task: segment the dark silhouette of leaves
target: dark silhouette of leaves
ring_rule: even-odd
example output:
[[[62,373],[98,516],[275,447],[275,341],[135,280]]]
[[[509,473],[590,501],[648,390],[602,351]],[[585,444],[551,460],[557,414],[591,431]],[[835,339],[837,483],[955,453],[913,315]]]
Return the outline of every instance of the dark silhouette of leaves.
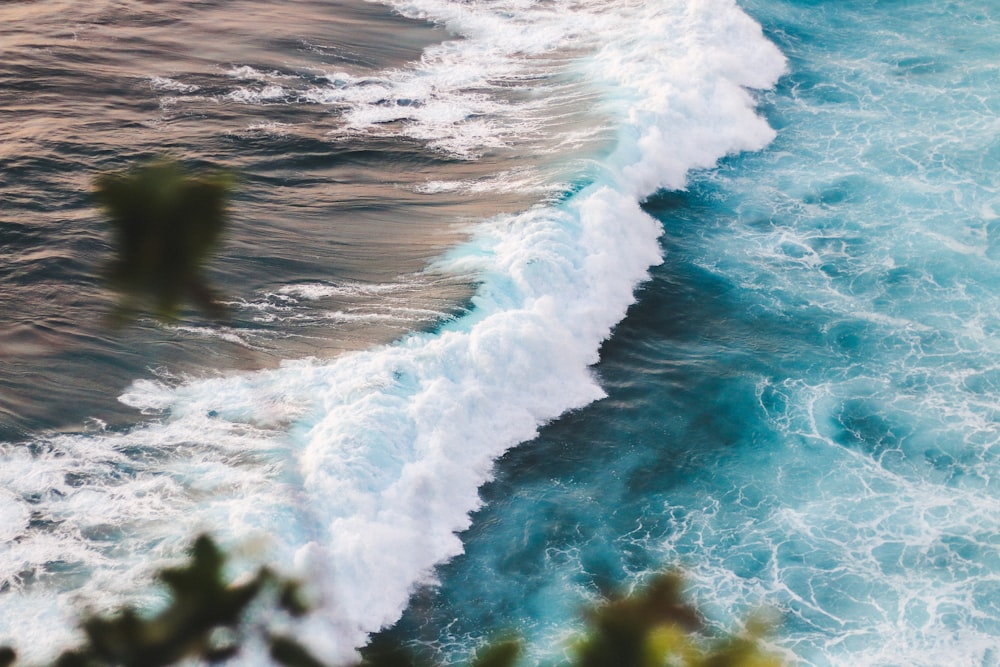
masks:
[[[275,600],[298,588],[297,583],[279,578],[267,569],[262,569],[252,578],[241,584],[229,584],[224,577],[225,556],[210,538],[201,535],[194,543],[189,561],[183,565],[162,570],[159,576],[170,592],[170,604],[157,615],[146,619],[135,609],[127,607],[110,616],[93,616],[80,623],[87,641],[82,646],[66,651],[57,658],[54,667],[161,667],[194,658],[213,663],[222,662],[238,654],[246,624],[244,614],[249,606],[266,589],[272,589]],[[307,655],[302,647],[296,655],[292,640],[278,641],[280,656],[298,655],[297,661],[281,662],[290,667],[313,667],[322,664],[315,660],[311,663],[300,656]],[[1,665],[11,665],[16,657],[11,649],[0,648]],[[305,606],[298,606],[295,610],[305,614]]]
[[[108,283],[122,294],[117,315],[119,321],[139,310],[148,309],[159,318],[168,320],[176,317],[183,302],[189,300],[213,318],[221,318],[225,312],[202,276],[204,265],[216,249],[226,224],[227,202],[234,183],[233,178],[224,172],[191,174],[175,161],[161,160],[128,172],[105,174],[96,179],[94,196],[109,218],[116,255],[106,269]]]
[[[714,638],[704,634],[702,618],[696,609],[683,598],[682,578],[676,573],[665,573],[654,577],[645,588],[631,595],[610,600],[586,613],[591,630],[579,645],[577,667],[661,667],[666,664],[688,667],[781,667],[782,661],[762,648],[760,638],[770,626],[763,623],[749,623],[747,636]]]
[[[274,611],[283,611],[288,619],[308,613],[296,581],[283,579],[265,568],[240,585],[226,582],[224,575],[226,556],[208,536],[196,539],[188,563],[161,571],[160,577],[171,595],[169,606],[149,619],[128,606],[110,617],[95,616],[82,621],[86,643],[59,656],[52,667],[163,667],[194,659],[217,664],[239,655],[245,634],[255,629],[267,642],[271,659],[283,667],[329,667],[293,637],[248,622],[245,613],[252,602],[259,613],[265,610],[259,603],[263,593]],[[782,661],[762,648],[761,639],[771,624],[752,618],[744,635],[714,637],[706,633],[698,611],[684,599],[681,578],[674,572],[655,576],[646,587],[631,595],[614,597],[586,612],[589,629],[577,646],[576,658],[570,667],[706,667],[781,667]],[[385,634],[376,636],[364,650],[360,667],[432,667],[430,663]],[[494,642],[481,649],[468,667],[515,667],[521,654],[521,642],[509,639]],[[17,661],[14,650],[0,646],[0,667],[9,667]]]
[[[323,663],[315,658],[310,652],[293,639],[285,636],[277,636],[271,638],[269,647],[271,656],[277,663],[286,667],[328,667]]]
[[[471,667],[513,667],[521,653],[521,646],[520,642],[513,640],[506,640],[493,643],[488,645],[478,653],[475,659],[471,664]]]

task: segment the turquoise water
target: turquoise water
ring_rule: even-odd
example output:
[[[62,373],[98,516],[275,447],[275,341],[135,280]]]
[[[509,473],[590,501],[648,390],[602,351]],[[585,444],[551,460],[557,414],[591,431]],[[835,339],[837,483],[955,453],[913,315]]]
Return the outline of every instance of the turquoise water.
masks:
[[[660,567],[680,563],[690,578],[692,594],[717,624],[729,628],[755,609],[772,609],[782,620],[776,643],[803,665],[994,665],[1000,663],[1000,535],[997,475],[997,341],[1000,289],[996,245],[1000,153],[997,13],[981,3],[846,3],[746,2],[747,9],[789,58],[789,73],[760,102],[778,137],[763,151],[725,159],[718,169],[693,175],[686,192],[654,195],[645,208],[664,223],[664,257],[602,353],[596,370],[609,396],[544,428],[539,438],[506,454],[465,539],[466,554],[440,569],[441,588],[426,591],[404,617],[403,634],[453,650],[482,636],[480,628],[518,627],[548,651],[559,650],[568,617],[601,590],[631,584]]]
[[[44,343],[108,300],[86,269],[61,271],[87,286],[58,327],[26,331],[54,308],[48,283],[27,277],[3,289],[18,316],[1,388],[8,392],[0,518],[0,637],[37,637],[35,651],[55,650],[66,637],[36,629],[68,622],[80,604],[107,605],[147,590],[150,570],[177,557],[194,531],[206,529],[314,582],[323,607],[302,634],[327,655],[345,657],[381,626],[457,661],[491,632],[515,630],[530,642],[529,664],[561,654],[583,602],[679,563],[712,623],[729,629],[754,609],[771,608],[783,619],[773,644],[801,665],[1000,665],[1000,539],[997,484],[998,326],[999,16],[989,2],[876,2],[694,1],[465,4],[423,0],[392,6],[310,4],[300,17],[254,2],[239,12],[208,8],[182,19],[199,36],[223,19],[252,32],[265,22],[285,31],[185,59],[172,44],[149,47],[150,61],[128,74],[144,147],[158,137],[239,163],[253,184],[237,205],[236,251],[220,256],[219,278],[234,296],[235,321],[226,329],[192,321],[169,330],[144,322],[130,344],[98,332],[51,356]],[[110,45],[180,19],[177,8],[142,26],[110,9],[78,20]],[[77,383],[55,397],[20,392],[26,372],[54,380],[68,357]],[[52,150],[57,171],[111,166],[109,155],[64,158],[65,145],[38,141],[22,151]],[[80,430],[57,407],[82,396],[115,417]],[[65,212],[85,226],[60,252],[100,243],[98,222],[81,200]],[[34,204],[20,203],[6,224],[19,235]],[[164,51],[175,55],[168,68],[151,66]],[[19,57],[37,65],[29,38]],[[420,223],[401,238],[399,221]],[[19,180],[5,192],[31,191]]]

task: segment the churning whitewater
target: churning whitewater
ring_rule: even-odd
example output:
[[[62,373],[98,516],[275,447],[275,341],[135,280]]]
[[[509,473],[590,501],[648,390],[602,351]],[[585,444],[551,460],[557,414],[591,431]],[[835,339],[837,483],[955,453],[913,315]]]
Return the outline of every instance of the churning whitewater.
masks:
[[[536,189],[538,203],[482,220],[467,220],[469,239],[436,261],[431,271],[468,277],[477,285],[467,313],[388,345],[329,359],[293,359],[269,370],[133,382],[120,400],[154,418],[130,430],[44,436],[4,446],[2,473],[0,636],[13,637],[26,652],[51,653],[67,640],[51,628],[69,626],[77,605],[108,605],[146,589],[155,566],[180,555],[194,533],[207,529],[231,545],[257,545],[274,562],[317,583],[323,603],[309,637],[332,660],[348,658],[370,633],[398,619],[416,585],[433,579],[434,567],[463,551],[457,532],[466,529],[497,456],[535,435],[541,424],[604,396],[590,369],[602,344],[633,302],[633,290],[661,260],[661,225],[640,208],[640,200],[660,189],[682,189],[689,170],[712,167],[725,154],[763,148],[775,134],[756,112],[753,90],[773,86],[783,71],[785,59],[731,0],[588,1],[563,4],[515,1],[480,4],[429,1],[393,4],[405,16],[443,24],[454,37],[425,49],[419,61],[373,74],[332,71],[298,77],[246,67],[230,72],[235,87],[217,98],[248,105],[319,104],[336,110],[344,121],[329,129],[328,141],[417,141],[456,158],[473,161],[486,152],[530,147],[536,163],[468,180],[427,179],[423,190]],[[207,91],[177,76],[150,80],[151,89],[173,106],[197,103]],[[322,291],[324,284],[289,286]]]

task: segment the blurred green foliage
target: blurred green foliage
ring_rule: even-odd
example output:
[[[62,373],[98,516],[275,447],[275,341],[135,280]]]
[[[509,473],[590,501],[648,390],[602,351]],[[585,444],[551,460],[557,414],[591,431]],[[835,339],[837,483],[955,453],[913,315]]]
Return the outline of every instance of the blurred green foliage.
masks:
[[[241,583],[227,583],[224,574],[225,556],[209,537],[198,537],[187,565],[162,570],[159,577],[169,591],[169,604],[157,614],[146,618],[129,606],[110,616],[94,616],[81,621],[85,641],[80,646],[63,652],[50,667],[160,667],[184,662],[223,663],[237,656],[249,635],[254,632],[267,643],[273,662],[284,667],[328,667],[293,637],[273,631],[274,618],[296,618],[308,613],[298,582],[280,577],[265,567]],[[657,576],[636,593],[607,600],[585,612],[588,629],[575,645],[570,667],[781,667],[783,662],[762,645],[767,624],[750,622],[746,633],[739,636],[713,636],[706,631],[698,611],[683,598],[681,578],[674,572]],[[363,661],[356,667],[430,667],[429,663],[384,637],[377,637],[363,652]],[[503,640],[484,646],[470,662],[470,667],[516,667],[523,649],[518,640]],[[18,657],[10,647],[0,647],[0,667],[14,666]]]
[[[746,633],[739,635],[713,636],[707,632],[699,611],[684,599],[682,578],[674,572],[657,575],[643,588],[631,595],[608,600],[585,613],[590,631],[578,643],[575,667],[729,667],[781,667],[784,662],[764,647],[762,640],[770,628],[768,623],[754,619],[747,623]]]
[[[65,651],[53,662],[53,667],[160,667],[195,658],[211,663],[223,662],[238,654],[245,634],[250,628],[245,614],[251,604],[263,598],[269,599],[274,607],[291,617],[299,617],[308,611],[302,602],[297,582],[279,577],[264,567],[251,578],[238,584],[227,583],[223,573],[226,557],[210,538],[202,536],[193,544],[189,563],[179,567],[164,569],[158,574],[169,593],[169,604],[159,613],[145,619],[135,608],[125,607],[110,616],[94,616],[84,619],[80,626],[86,639],[81,646]],[[291,639],[269,636],[273,652],[277,645],[290,659],[278,660],[279,664],[297,667],[321,664],[297,659],[294,651],[297,646]],[[3,646],[0,650],[0,666],[12,665],[17,657],[12,649]]]
[[[235,183],[233,176],[221,171],[200,173],[191,172],[177,161],[162,159],[129,171],[105,174],[95,180],[95,198],[107,216],[112,232],[115,256],[105,270],[108,283],[122,295],[114,319],[120,323],[145,310],[165,321],[176,318],[183,303],[188,300],[212,318],[221,318],[225,311],[205,281],[202,268],[217,248],[227,221],[228,200]]]

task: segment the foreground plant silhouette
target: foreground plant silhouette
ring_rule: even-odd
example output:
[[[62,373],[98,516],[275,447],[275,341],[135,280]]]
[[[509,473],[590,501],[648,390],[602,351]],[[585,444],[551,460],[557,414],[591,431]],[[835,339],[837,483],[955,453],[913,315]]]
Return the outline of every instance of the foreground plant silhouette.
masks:
[[[233,178],[224,172],[192,173],[176,161],[163,159],[128,171],[102,175],[95,180],[95,197],[107,216],[112,230],[115,256],[106,269],[108,283],[123,296],[114,317],[118,324],[139,312],[147,311],[164,320],[175,319],[184,301],[190,301],[216,320],[223,315],[223,309],[202,276],[204,264],[216,249],[226,224],[228,199],[234,183]]]
[[[267,596],[279,610],[295,618],[308,611],[301,601],[297,582],[279,577],[266,568],[259,570],[253,578],[238,584],[227,583],[223,575],[225,556],[210,538],[202,536],[193,544],[189,562],[181,567],[163,569],[157,576],[167,587],[170,598],[168,606],[155,616],[145,618],[133,607],[123,607],[111,616],[91,616],[80,623],[86,640],[81,646],[63,652],[53,663],[54,667],[105,667],[115,665],[126,667],[158,667],[196,658],[211,662],[223,662],[239,653],[243,637],[251,628],[244,615],[251,603]],[[292,639],[273,635],[265,628],[261,630],[270,641],[273,652],[276,646],[286,654],[298,646]],[[10,647],[0,648],[0,667],[13,664],[17,656]],[[281,661],[287,665],[306,665],[310,663]]]
[[[684,599],[682,578],[676,573],[664,573],[656,576],[635,594],[606,601],[586,613],[590,632],[580,641],[575,667],[660,667],[667,665],[674,667],[780,667],[784,662],[763,647],[762,640],[769,629],[767,622],[751,619],[744,634],[710,637],[696,608]]]
[[[294,638],[273,630],[269,619],[276,616],[300,617],[309,611],[301,599],[299,583],[262,568],[251,578],[238,584],[226,582],[223,572],[226,557],[210,538],[202,536],[195,541],[188,564],[160,571],[159,577],[169,590],[169,604],[160,612],[147,618],[128,606],[109,616],[91,616],[80,623],[86,639],[80,646],[63,652],[50,667],[161,667],[194,660],[219,664],[238,656],[247,637],[257,633],[265,642],[275,663],[287,667],[329,667]],[[586,612],[588,631],[576,644],[571,667],[780,667],[783,663],[762,647],[763,625],[751,623],[747,635],[709,637],[697,610],[683,599],[681,578],[673,572],[655,577],[635,594],[609,599]],[[365,651],[360,667],[430,667],[430,663],[420,659],[390,641],[378,638]],[[509,640],[492,643],[479,651],[469,667],[515,667],[521,652],[520,642]],[[0,667],[15,665],[17,655],[10,647],[0,647]]]

